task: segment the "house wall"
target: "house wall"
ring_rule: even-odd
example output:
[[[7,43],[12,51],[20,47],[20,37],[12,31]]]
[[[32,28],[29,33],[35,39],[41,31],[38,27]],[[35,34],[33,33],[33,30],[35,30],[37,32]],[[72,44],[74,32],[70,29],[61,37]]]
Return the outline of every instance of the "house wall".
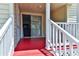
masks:
[[[51,11],[51,19],[56,22],[66,22],[67,20],[67,7],[68,6],[64,5],[58,8],[53,11]],[[54,8],[53,5],[52,7]]]
[[[9,13],[9,4],[7,3],[0,3],[0,29],[2,26],[6,21],[7,19],[8,21]]]
[[[20,16],[20,12],[18,4],[14,4],[14,47],[15,45],[15,48],[18,43],[21,37],[21,21],[20,18],[21,20]]]

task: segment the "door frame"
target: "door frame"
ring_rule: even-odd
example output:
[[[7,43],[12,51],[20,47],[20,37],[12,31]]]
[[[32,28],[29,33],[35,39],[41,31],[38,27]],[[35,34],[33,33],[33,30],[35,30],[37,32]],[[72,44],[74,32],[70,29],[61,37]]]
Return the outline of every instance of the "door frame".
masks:
[[[43,22],[44,16],[45,15],[41,13],[37,13],[27,12],[21,12],[21,38],[25,37],[23,35],[23,21],[22,14],[27,15],[33,15],[38,16],[42,16],[42,36],[42,38],[44,34],[43,33],[44,32],[43,29],[43,24],[44,20]]]

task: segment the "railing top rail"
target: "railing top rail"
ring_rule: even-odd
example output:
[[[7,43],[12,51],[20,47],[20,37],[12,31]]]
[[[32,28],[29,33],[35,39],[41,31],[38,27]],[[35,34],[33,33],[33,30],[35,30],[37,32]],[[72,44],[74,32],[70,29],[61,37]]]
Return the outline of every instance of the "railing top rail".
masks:
[[[61,24],[79,24],[79,23],[71,22],[56,22],[54,23]]]
[[[6,32],[6,31],[8,28],[8,27],[10,24],[12,20],[12,17],[9,17],[5,24],[3,26],[0,30],[0,41],[1,41]]]
[[[69,33],[62,28],[58,25],[56,25],[58,24],[54,22],[54,21],[50,20],[51,24],[52,22],[54,26],[55,26],[62,32],[66,35],[70,37],[70,38],[74,40],[75,43],[79,43],[79,40],[77,39]]]

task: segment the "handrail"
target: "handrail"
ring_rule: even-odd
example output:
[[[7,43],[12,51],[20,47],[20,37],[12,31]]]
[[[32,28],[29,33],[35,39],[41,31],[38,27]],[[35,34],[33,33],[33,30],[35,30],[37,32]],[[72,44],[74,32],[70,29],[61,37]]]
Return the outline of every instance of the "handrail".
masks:
[[[74,23],[70,22],[56,22],[54,23],[61,24],[79,24],[79,23],[72,22]]]
[[[79,40],[77,39],[69,33],[62,28],[53,21],[51,19],[50,22],[54,24],[57,28],[61,30],[61,32],[65,32],[63,33],[67,35],[70,37],[72,37],[70,38],[74,40],[74,42],[79,43]]]
[[[78,46],[79,44],[79,40],[72,35],[68,32],[65,30],[60,26],[58,24],[51,20],[49,20],[50,22],[49,21],[50,28],[48,28],[52,30],[49,31],[50,35],[50,39],[46,40],[48,41],[49,47],[53,48],[53,50],[52,51],[57,55],[61,56],[65,55],[63,56],[72,55],[70,56],[74,55],[74,50],[75,52],[74,47],[73,45],[76,44],[77,48],[76,52],[77,50],[78,52],[79,48]],[[69,49],[67,49],[67,45],[69,45]],[[63,51],[60,49],[64,48],[64,50]],[[62,46],[63,46],[63,47],[62,48]],[[77,53],[76,53],[76,54],[77,54]],[[79,54],[78,54],[78,55],[79,55]]]
[[[69,32],[67,33],[71,33],[70,34],[78,39],[79,39],[79,23],[72,23],[68,22],[70,23],[66,22],[56,22],[57,24],[65,30]]]
[[[8,19],[1,29],[0,30],[0,56],[7,56],[11,55],[12,52],[14,48],[14,29],[13,31],[14,26],[12,25],[14,25],[13,18],[12,16],[9,18]],[[7,44],[8,44],[8,45],[7,46]]]
[[[0,30],[0,42],[1,40],[5,34],[6,30],[7,30],[10,23],[11,23],[12,19],[11,18],[13,17],[10,17]]]

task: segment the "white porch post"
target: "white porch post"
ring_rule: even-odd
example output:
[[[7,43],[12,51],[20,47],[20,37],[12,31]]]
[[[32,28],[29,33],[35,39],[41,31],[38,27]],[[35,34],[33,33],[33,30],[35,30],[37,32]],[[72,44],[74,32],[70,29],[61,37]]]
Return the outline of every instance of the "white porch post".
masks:
[[[50,18],[50,3],[46,3],[46,49],[50,49],[50,45],[49,45],[48,41],[50,41],[50,20],[49,22]]]
[[[12,39],[10,43],[11,43],[10,52],[9,50],[9,55],[7,56],[13,56],[14,52],[14,5],[15,4],[11,3],[9,5],[9,16],[13,17],[12,18]]]

